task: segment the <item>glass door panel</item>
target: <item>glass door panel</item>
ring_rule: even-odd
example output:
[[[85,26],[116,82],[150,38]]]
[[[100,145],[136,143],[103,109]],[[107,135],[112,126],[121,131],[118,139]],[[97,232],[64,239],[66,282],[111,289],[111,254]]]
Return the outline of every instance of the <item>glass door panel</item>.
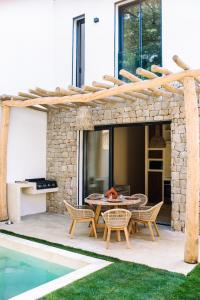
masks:
[[[85,197],[92,193],[104,193],[109,187],[109,181],[110,175],[109,177],[110,170],[109,172],[110,161],[109,156],[110,158],[110,130],[99,130],[95,131],[89,131],[85,132],[84,151],[84,197]]]

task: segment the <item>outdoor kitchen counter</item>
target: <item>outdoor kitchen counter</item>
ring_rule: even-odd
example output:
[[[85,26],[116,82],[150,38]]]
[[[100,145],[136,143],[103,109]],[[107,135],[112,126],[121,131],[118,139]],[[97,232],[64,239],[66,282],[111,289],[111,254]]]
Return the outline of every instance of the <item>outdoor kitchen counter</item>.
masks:
[[[9,220],[13,222],[18,223],[21,221],[21,217],[27,215],[45,212],[46,210],[46,193],[58,191],[58,188],[37,190],[36,188],[36,184],[33,182],[17,182],[15,183],[8,183],[7,186],[8,208],[8,212]]]

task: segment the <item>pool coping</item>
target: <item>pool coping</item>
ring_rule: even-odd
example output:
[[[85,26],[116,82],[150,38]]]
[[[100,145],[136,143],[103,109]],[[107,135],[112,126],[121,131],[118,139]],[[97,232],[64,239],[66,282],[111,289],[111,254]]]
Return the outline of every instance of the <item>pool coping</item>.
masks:
[[[70,273],[48,282],[18,295],[9,299],[12,300],[33,300],[38,299],[48,294],[90,274],[99,270],[111,264],[111,262],[77,253],[72,252],[67,250],[59,249],[52,246],[46,245],[16,237],[0,233],[0,245],[4,247],[4,246],[10,249],[19,251],[19,252],[33,256],[37,258],[44,259],[46,252],[48,258],[46,258],[47,262],[52,255],[53,262],[60,264],[66,260],[66,266],[71,267],[76,269]],[[59,256],[61,260],[59,261]],[[32,251],[29,250],[32,249]]]

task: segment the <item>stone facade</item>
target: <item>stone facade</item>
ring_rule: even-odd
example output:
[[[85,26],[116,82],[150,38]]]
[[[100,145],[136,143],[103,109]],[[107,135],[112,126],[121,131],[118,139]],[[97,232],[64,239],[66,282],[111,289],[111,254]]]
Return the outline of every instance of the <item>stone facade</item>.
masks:
[[[172,192],[172,228],[175,230],[184,230],[185,210],[186,180],[186,155],[187,157],[186,147],[184,109],[183,97],[178,96],[174,96],[170,98],[151,98],[148,100],[138,100],[130,104],[120,104],[116,106],[111,106],[107,105],[103,108],[97,108],[93,109],[93,119],[95,125],[116,124],[139,123],[161,121],[171,121],[171,145],[172,149],[171,158],[171,171],[172,179],[171,184]],[[65,199],[76,201],[77,197],[77,132],[75,128],[76,111],[69,111],[61,109],[57,110],[51,110],[48,114],[47,152],[47,177],[54,178],[58,181],[59,192],[48,195],[47,206],[49,211],[54,212],[62,213],[64,209],[62,201]]]

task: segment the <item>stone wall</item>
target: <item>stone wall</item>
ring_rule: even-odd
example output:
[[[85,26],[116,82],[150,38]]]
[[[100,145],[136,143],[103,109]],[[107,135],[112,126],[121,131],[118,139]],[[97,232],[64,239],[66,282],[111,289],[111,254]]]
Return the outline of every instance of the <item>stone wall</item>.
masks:
[[[93,109],[93,117],[95,125],[137,123],[161,121],[171,121],[171,139],[172,143],[171,164],[172,180],[171,184],[172,190],[172,228],[176,230],[184,230],[185,208],[186,180],[186,150],[185,127],[184,113],[183,98],[179,96],[175,96],[170,98],[151,98],[147,101],[139,99],[131,104],[121,104],[116,107],[106,106],[103,108],[97,108]],[[75,129],[75,123],[76,111],[68,111],[62,109],[58,110],[52,110],[48,113],[47,154],[47,177],[54,178],[58,181],[59,192],[49,195],[47,201],[48,211],[62,213],[64,209],[62,201],[64,199],[76,202],[77,196],[77,132]]]

